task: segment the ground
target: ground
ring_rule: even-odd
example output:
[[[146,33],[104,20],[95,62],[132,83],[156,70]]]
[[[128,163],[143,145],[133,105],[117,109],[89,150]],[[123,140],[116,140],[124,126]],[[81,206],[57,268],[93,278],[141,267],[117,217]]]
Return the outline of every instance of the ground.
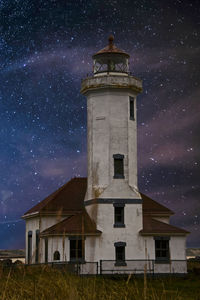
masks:
[[[55,269],[45,266],[41,266],[25,267],[21,265],[11,269],[0,269],[0,299],[3,300],[59,300],[115,300],[136,300],[140,299],[153,300],[200,300],[200,263],[195,263],[191,262],[189,266],[189,272],[187,276],[183,277],[171,277],[149,278],[145,276],[140,278],[136,278],[132,275],[122,278],[88,277],[82,277],[74,275]]]

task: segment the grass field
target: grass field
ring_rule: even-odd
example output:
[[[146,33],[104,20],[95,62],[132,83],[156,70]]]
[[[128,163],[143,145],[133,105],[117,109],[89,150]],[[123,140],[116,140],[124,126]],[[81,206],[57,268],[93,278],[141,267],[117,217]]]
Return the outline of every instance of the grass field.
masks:
[[[65,272],[45,266],[39,267],[29,267],[19,266],[19,268],[7,270],[0,269],[0,299],[3,300],[55,300],[106,300],[143,300],[151,299],[154,300],[177,300],[200,300],[200,275],[196,275],[192,272],[185,277],[146,278],[146,276],[139,278],[135,278],[133,274],[125,278],[84,277],[80,277],[75,275],[71,275]],[[192,265],[191,269],[195,267]]]

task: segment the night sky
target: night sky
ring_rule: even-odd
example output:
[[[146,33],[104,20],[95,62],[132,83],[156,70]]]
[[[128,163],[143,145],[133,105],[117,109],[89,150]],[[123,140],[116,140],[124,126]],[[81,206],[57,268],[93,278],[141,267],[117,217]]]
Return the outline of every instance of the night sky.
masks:
[[[81,79],[92,71],[92,54],[106,46],[109,34],[115,35],[115,44],[130,54],[130,68],[134,75],[143,80],[143,93],[138,96],[137,110],[138,120],[138,164],[139,190],[175,211],[176,215],[171,218],[171,223],[191,231],[187,244],[190,247],[200,247],[200,191],[199,187],[200,169],[200,100],[200,0],[169,0],[165,1],[153,0],[92,0],[67,0],[63,1],[43,0],[0,0],[0,181],[0,249],[24,248],[25,222],[19,218],[29,209],[74,176],[87,176],[86,119],[86,99],[80,93]]]

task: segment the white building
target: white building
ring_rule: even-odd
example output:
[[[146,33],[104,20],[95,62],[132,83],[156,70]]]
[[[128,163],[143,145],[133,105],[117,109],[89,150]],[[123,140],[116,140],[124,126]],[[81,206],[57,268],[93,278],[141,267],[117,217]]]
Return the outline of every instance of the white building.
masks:
[[[88,168],[88,178],[75,178],[71,180],[58,190],[25,213],[23,217],[26,221],[26,263],[68,262],[80,264],[80,273],[97,273],[97,262],[100,273],[143,273],[145,268],[147,272],[162,273],[187,273],[185,246],[187,231],[173,226],[169,224],[169,219],[173,212],[138,191],[137,178],[137,119],[136,110],[137,96],[142,90],[142,81],[129,74],[129,55],[115,46],[111,35],[107,47],[99,51],[93,56],[94,66],[93,76],[82,80],[81,93],[87,97],[87,108]]]

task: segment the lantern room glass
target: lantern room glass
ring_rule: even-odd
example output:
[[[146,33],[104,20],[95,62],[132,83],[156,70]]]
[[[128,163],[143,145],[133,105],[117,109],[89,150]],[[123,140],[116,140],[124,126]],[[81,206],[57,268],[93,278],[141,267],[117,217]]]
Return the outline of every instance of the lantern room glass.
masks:
[[[93,70],[95,75],[97,74],[107,72],[105,73],[113,72],[120,73],[124,73],[128,74],[129,70],[129,63],[128,58],[121,54],[106,54],[104,55],[100,55],[93,60]]]

